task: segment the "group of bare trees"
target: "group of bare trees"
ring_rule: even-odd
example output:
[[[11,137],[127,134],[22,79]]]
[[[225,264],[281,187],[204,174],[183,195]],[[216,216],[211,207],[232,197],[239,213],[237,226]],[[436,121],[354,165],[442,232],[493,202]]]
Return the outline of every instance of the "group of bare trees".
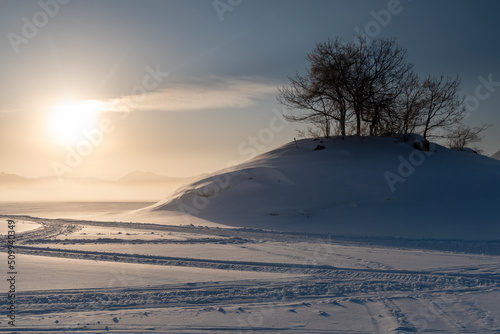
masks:
[[[401,134],[417,133],[426,138],[451,138],[467,130],[480,130],[474,139],[480,139],[479,133],[487,127],[469,128],[461,124],[465,114],[464,101],[460,94],[460,79],[441,76],[421,78],[413,71],[413,65],[407,61],[407,51],[397,45],[394,39],[377,39],[369,41],[359,36],[355,42],[345,43],[339,38],[318,44],[313,52],[307,55],[310,65],[305,75],[296,75],[288,78],[291,84],[279,88],[278,101],[291,111],[286,116],[288,120],[309,123],[321,131],[325,137],[335,134],[344,137],[349,134],[366,135]]]

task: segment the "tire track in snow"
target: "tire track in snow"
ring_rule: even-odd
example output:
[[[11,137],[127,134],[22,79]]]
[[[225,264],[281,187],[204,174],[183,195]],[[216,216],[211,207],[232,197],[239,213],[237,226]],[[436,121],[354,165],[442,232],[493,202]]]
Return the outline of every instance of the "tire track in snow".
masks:
[[[438,297],[434,294],[426,294],[420,300],[425,306],[428,311],[427,313],[439,318],[451,328],[449,329],[458,332],[465,332],[467,333],[489,331],[500,331],[500,325],[497,319],[490,316],[489,313],[481,308],[473,302],[465,298],[463,293],[459,293],[452,290],[448,296],[444,296],[441,292]]]
[[[214,235],[225,237],[237,237],[254,240],[295,243],[305,242],[316,243],[319,239],[332,244],[377,247],[388,247],[400,249],[423,249],[439,251],[475,254],[500,255],[500,240],[457,240],[449,239],[445,240],[425,239],[408,239],[392,237],[378,237],[354,236],[296,232],[287,232],[247,228],[224,228],[188,225],[167,225],[133,222],[112,222],[69,219],[58,219],[40,218],[24,215],[0,215],[0,218],[10,219],[29,220],[45,225],[57,224],[111,227],[117,227],[127,229],[145,229],[149,230]]]
[[[400,333],[417,332],[417,328],[409,321],[406,315],[390,298],[384,298],[383,301],[384,305],[388,311],[395,320],[398,326],[394,331]]]
[[[371,279],[434,283],[432,284],[454,283],[459,280],[463,280],[463,286],[500,286],[500,276],[487,274],[442,273],[426,271],[412,271],[389,269],[365,269],[336,267],[328,265],[321,265],[286,263],[259,262],[249,261],[238,261],[175,257],[108,252],[91,251],[36,247],[20,245],[16,247],[19,253],[44,256],[49,256],[95,260],[163,265],[196,267],[205,268],[278,272],[288,272],[294,274],[314,274],[324,276],[332,276],[337,278],[356,279],[364,280]]]

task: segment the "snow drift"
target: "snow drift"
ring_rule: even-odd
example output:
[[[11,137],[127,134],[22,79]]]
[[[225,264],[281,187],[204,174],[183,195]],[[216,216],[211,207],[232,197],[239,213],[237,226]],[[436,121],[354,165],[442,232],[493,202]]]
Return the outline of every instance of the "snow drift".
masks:
[[[142,213],[156,213],[168,211],[181,212],[225,225],[283,230],[287,231],[328,232],[339,234],[433,238],[500,239],[500,228],[498,210],[500,203],[500,161],[468,151],[459,152],[432,143],[428,152],[421,137],[415,135],[407,143],[393,137],[349,137],[345,139],[335,138],[318,141],[307,139],[288,144],[238,165],[218,172],[211,176],[195,181],[180,188],[168,198],[150,207],[142,209]]]

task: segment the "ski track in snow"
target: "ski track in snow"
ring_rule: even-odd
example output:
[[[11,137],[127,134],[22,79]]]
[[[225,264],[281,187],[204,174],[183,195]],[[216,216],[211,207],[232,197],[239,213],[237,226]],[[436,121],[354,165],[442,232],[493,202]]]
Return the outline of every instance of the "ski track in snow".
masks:
[[[17,253],[31,255],[129,263],[225,270],[230,275],[232,271],[242,271],[283,274],[283,280],[246,279],[223,282],[198,282],[144,286],[62,289],[19,291],[17,295],[20,323],[15,332],[58,333],[62,332],[161,333],[407,333],[415,332],[484,333],[498,333],[500,329],[499,311],[487,309],[475,301],[475,296],[494,295],[500,291],[500,266],[493,262],[462,266],[448,266],[430,270],[404,270],[380,261],[335,252],[335,248],[319,247],[321,244],[414,250],[426,249],[435,250],[427,240],[407,240],[395,238],[371,238],[277,232],[260,230],[178,226],[115,222],[100,222],[57,219],[45,219],[23,216],[9,216],[8,218],[37,222],[43,227],[18,234]],[[124,230],[142,228],[146,230],[188,234],[193,236],[186,240],[153,240],[146,243],[165,244],[239,244],[252,251],[262,251],[263,258],[244,261],[83,250],[79,249],[65,249],[61,245],[104,244],[123,244],[132,249],[147,242],[140,239],[123,240],[119,238],[85,239],[65,239],[61,237],[78,231],[84,226],[119,227]],[[499,255],[500,247],[494,242],[468,242],[452,240],[439,243],[439,251],[464,252],[474,248],[474,253]],[[322,263],[324,259],[335,259],[340,263],[357,264],[357,267],[341,267]],[[290,263],[266,261],[266,254],[290,259]],[[11,332],[3,318],[0,324],[0,332]],[[2,298],[0,304],[3,310],[6,306],[6,299]],[[175,319],[172,324],[164,319]]]

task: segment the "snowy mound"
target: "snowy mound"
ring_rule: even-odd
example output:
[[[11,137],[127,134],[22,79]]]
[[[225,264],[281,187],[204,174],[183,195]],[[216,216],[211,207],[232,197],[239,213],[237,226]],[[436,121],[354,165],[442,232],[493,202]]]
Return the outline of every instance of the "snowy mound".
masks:
[[[291,231],[329,232],[340,234],[411,237],[416,238],[453,238],[500,239],[500,228],[498,213],[500,202],[500,161],[470,152],[458,152],[433,144],[426,146],[417,135],[407,142],[388,137],[349,137],[344,140],[335,138],[319,141],[307,139],[285,145],[237,166],[217,172],[213,176],[198,180],[179,189],[169,198],[143,210],[143,212],[156,212],[171,211],[182,212],[208,220],[232,226],[252,227]]]

